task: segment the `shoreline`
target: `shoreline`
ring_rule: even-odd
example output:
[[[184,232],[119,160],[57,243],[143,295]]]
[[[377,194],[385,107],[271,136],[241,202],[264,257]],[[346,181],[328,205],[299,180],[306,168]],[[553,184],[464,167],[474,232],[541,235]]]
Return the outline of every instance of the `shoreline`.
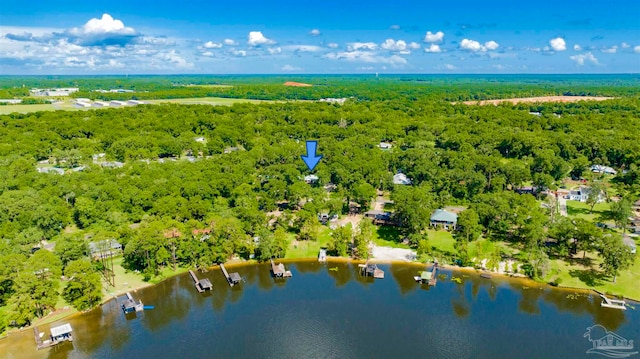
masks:
[[[590,295],[594,294],[599,296],[600,292],[592,288],[583,288],[559,286],[553,286],[545,282],[540,282],[523,275],[513,275],[486,270],[483,270],[472,267],[463,267],[447,264],[438,264],[439,268],[454,272],[478,275],[485,273],[489,273],[501,281],[518,281],[530,285],[529,287],[547,288],[547,289],[577,292]],[[145,282],[143,285],[137,286],[126,290],[113,293],[108,293],[97,306],[89,310],[83,311],[78,311],[70,307],[62,311],[71,311],[66,314],[49,321],[44,317],[41,322],[32,324],[21,328],[8,331],[2,336],[0,336],[0,340],[8,339],[13,333],[20,333],[38,326],[50,324],[60,320],[70,318],[87,313],[119,297],[128,292],[133,292],[158,285],[171,278],[187,273],[187,271],[181,271],[177,270],[156,283]],[[368,260],[356,259],[345,257],[328,256],[326,262],[317,262],[322,264],[337,263],[344,263],[363,264],[367,262],[378,264],[400,264],[413,266],[422,268],[432,266],[434,263],[424,263],[413,261],[378,259],[373,258]],[[231,260],[223,264],[229,268],[268,263],[251,260]],[[318,258],[283,258],[273,260],[277,263],[316,262]],[[640,304],[640,299],[621,296],[621,298]],[[209,271],[220,268],[219,263],[206,269]],[[55,311],[49,315],[55,316]]]

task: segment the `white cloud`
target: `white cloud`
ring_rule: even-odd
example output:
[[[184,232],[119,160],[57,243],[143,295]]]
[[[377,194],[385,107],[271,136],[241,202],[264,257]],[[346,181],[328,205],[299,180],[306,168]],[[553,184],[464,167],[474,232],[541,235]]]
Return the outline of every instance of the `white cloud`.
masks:
[[[632,47],[628,44],[629,43],[624,42],[622,42],[620,46],[624,49]]]
[[[496,42],[492,40],[487,42],[486,41],[485,45],[484,45],[487,50],[496,50],[499,46],[500,45]]]
[[[578,66],[582,66],[587,62],[591,63],[592,64],[597,65],[599,64],[597,59],[591,52],[587,52],[587,53],[575,55],[568,57],[572,60],[575,61]]]
[[[223,42],[225,45],[232,46],[236,46],[237,44],[237,42],[232,39],[227,39],[229,38],[225,39],[224,38]]]
[[[582,47],[578,44],[575,44],[573,47],[574,50],[577,51],[582,51]]]
[[[392,39],[388,39],[380,45],[382,49],[388,50],[391,51],[404,51],[407,49],[407,45],[405,41],[403,40],[398,40],[396,41]]]
[[[380,56],[374,52],[370,51],[364,51],[356,50],[358,51],[353,51],[333,53],[324,54],[324,58],[335,60],[342,60],[358,62],[373,63],[380,63],[394,65],[402,65],[407,63],[406,59],[398,55],[393,55],[389,57]]]
[[[432,43],[429,48],[425,48],[424,51],[424,52],[429,53],[438,53],[442,52],[442,51],[439,45],[435,44]]]
[[[176,50],[172,50],[168,52],[160,53],[157,57],[158,59],[166,61],[178,68],[191,68],[195,65],[189,62],[181,56],[179,54]]]
[[[378,45],[376,43],[370,42],[354,42],[348,44],[347,49],[348,51],[367,50],[373,50],[377,49]]]
[[[312,29],[309,33],[309,35],[314,36],[319,36],[321,33],[319,29]]]
[[[326,45],[330,48],[334,49],[339,47],[340,46],[336,43],[329,43]]]
[[[564,39],[560,37],[556,37],[558,38],[551,39],[549,42],[550,46],[552,47],[554,51],[565,51],[566,49],[566,43]]]
[[[291,72],[298,71],[302,71],[303,69],[299,67],[291,66],[293,65],[285,64],[281,69],[282,71]]]
[[[412,42],[408,44],[408,48],[412,49],[416,50],[414,49],[418,49],[422,46],[421,45],[415,42]]]
[[[111,15],[104,13],[101,19],[93,18],[88,21],[81,29],[75,28],[71,30],[72,33],[91,34],[104,34],[108,33],[129,34],[135,34],[135,30],[130,27],[125,27],[123,21],[114,19]]]
[[[215,54],[213,52],[209,51],[204,51],[206,52],[202,52],[201,55],[207,57],[215,57]]]
[[[229,55],[237,57],[243,57],[247,56],[247,51],[243,50],[239,50],[232,48],[225,52]]]
[[[275,48],[268,48],[267,50],[270,55],[280,54],[282,51],[283,50],[279,47]]]
[[[389,29],[394,30],[399,30],[400,28],[400,26],[398,25],[394,25],[396,24],[392,25],[389,28]]]
[[[295,52],[318,52],[323,51],[323,48],[319,46],[313,45],[290,45],[288,46],[284,46],[283,49]]]
[[[451,64],[444,64],[444,68],[448,70],[455,70],[457,67]]]
[[[610,48],[605,48],[601,49],[601,52],[611,54],[615,54],[617,51],[617,45],[616,47],[615,45]]]
[[[492,40],[487,42],[483,45],[477,41],[468,39],[463,39],[460,43],[460,49],[475,52],[483,52],[488,51],[495,50],[499,47],[498,43]]]
[[[248,42],[247,40],[248,45],[253,46],[268,45],[273,44],[276,42],[272,40],[267,38],[259,31],[250,31],[248,37]]]
[[[640,53],[640,45],[634,47],[634,52],[636,53]]]
[[[431,43],[437,42],[441,42],[442,41],[444,37],[444,33],[441,31],[434,33],[427,31],[426,36],[425,34],[424,42]]]
[[[220,43],[216,43],[211,41],[207,41],[203,46],[204,48],[209,49],[215,49],[222,48],[222,44]]]

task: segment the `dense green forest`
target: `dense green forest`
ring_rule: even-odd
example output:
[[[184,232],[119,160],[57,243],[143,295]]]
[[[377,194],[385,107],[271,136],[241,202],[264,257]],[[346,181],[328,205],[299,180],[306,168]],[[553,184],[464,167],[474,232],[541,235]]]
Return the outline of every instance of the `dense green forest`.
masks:
[[[606,239],[594,223],[551,223],[549,214],[533,196],[515,194],[514,189],[524,185],[554,189],[568,176],[587,178],[591,164],[607,165],[619,170],[612,182],[623,201],[633,200],[640,192],[640,99],[635,85],[603,86],[590,83],[570,91],[599,95],[636,95],[607,101],[553,104],[483,106],[451,105],[450,100],[569,92],[567,84],[485,84],[472,81],[465,86],[399,81],[330,84],[326,85],[303,89],[282,88],[281,84],[249,84],[228,88],[181,88],[166,91],[190,97],[212,90],[215,95],[278,99],[354,96],[343,105],[315,102],[285,102],[255,105],[212,106],[204,105],[151,105],[82,112],[43,112],[0,116],[0,332],[10,324],[21,327],[54,307],[59,294],[81,311],[100,303],[104,264],[89,261],[88,242],[114,238],[124,245],[124,265],[150,279],[163,267],[177,265],[202,268],[236,257],[265,259],[284,256],[291,233],[299,240],[313,240],[319,213],[346,214],[352,201],[366,209],[378,190],[390,191],[402,232],[415,248],[425,244],[429,213],[448,204],[469,206],[461,215],[457,246],[460,262],[466,262],[466,245],[480,236],[522,244],[531,254],[531,276],[536,276],[537,266],[550,250],[543,243],[550,236],[578,249],[595,248]],[[318,140],[318,152],[324,156],[314,173],[320,178],[318,184],[306,184],[303,177],[310,173],[299,156],[305,153],[305,140]],[[69,80],[20,78],[10,80],[28,86],[78,85],[87,80]],[[336,231],[331,250],[345,255],[353,234]],[[354,239],[355,256],[364,256],[369,229],[364,224]],[[414,181],[411,186],[393,186],[392,176],[401,171]],[[43,240],[56,244],[54,251],[36,250]],[[65,174],[40,173],[37,168],[61,168]],[[149,97],[163,94],[163,89],[150,87]],[[392,143],[392,150],[378,148],[381,141]],[[335,191],[328,195],[324,185],[334,183]],[[183,83],[194,83],[199,79],[186,77]],[[283,214],[270,221],[275,210]],[[621,265],[612,263],[613,275]],[[93,97],[93,91],[78,94]]]
[[[359,100],[417,99],[426,97],[446,101],[462,101],[534,96],[563,95],[636,96],[640,80],[638,75],[490,75],[383,75],[379,77],[372,75],[338,75],[328,76],[314,75],[286,77],[282,76],[257,76],[176,75],[172,76],[83,77],[65,76],[34,77],[26,76],[0,76],[1,89],[0,98],[9,98],[26,96],[29,88],[76,87],[81,89],[72,97],[108,100],[151,99],[209,97],[241,98],[271,100],[314,100],[331,97],[335,98],[352,97]],[[107,93],[93,92],[99,89],[123,89],[137,91],[134,93]],[[286,87],[281,85],[287,81],[296,81],[314,85],[311,87]],[[227,85],[219,87],[211,87],[211,85]]]

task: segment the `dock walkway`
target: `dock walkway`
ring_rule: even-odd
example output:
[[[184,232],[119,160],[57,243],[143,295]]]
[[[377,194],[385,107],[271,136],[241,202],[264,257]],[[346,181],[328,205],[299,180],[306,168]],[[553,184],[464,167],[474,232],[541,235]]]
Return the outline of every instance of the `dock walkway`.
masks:
[[[212,289],[212,285],[209,279],[207,278],[206,278],[199,280],[195,274],[192,270],[189,270],[189,273],[194,282],[194,284],[196,288],[199,293],[203,293],[206,290],[210,290]]]
[[[233,271],[230,275],[227,271],[224,265],[225,264],[220,264],[220,267],[227,281],[232,288],[235,285],[240,283],[242,279],[239,274],[240,273],[234,272]]]

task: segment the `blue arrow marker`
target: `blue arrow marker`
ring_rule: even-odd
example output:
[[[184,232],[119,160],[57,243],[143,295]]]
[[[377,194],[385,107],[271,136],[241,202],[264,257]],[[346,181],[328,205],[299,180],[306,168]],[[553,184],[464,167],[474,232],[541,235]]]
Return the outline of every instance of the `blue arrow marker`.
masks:
[[[302,159],[305,163],[310,171],[312,171],[316,166],[319,162],[322,157],[321,155],[317,156],[316,155],[317,141],[306,141],[307,155],[305,156],[301,156]]]

